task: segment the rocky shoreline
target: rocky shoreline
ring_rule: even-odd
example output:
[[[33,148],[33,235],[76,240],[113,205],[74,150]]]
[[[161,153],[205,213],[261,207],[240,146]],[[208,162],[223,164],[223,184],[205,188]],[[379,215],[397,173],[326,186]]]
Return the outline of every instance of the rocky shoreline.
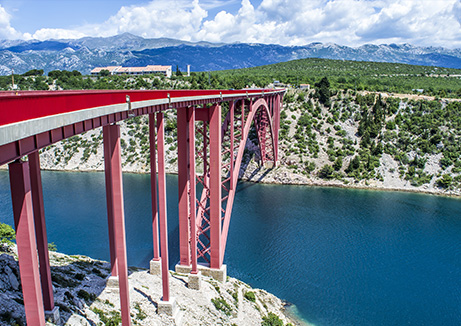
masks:
[[[202,275],[202,285],[199,291],[187,288],[187,275],[170,271],[170,292],[175,298],[180,311],[176,319],[163,315],[157,314],[157,305],[162,295],[161,276],[151,275],[147,269],[129,267],[130,301],[132,324],[145,326],[156,325],[260,325],[264,317],[274,314],[286,325],[301,325],[303,322],[295,321],[295,316],[287,312],[286,303],[266,291],[252,288],[249,285],[229,276],[226,282],[222,283]],[[100,325],[117,325],[120,320],[120,306],[118,289],[106,284],[110,271],[110,263],[78,255],[67,255],[56,252],[50,252],[50,260],[55,302],[60,311],[60,323],[47,322],[48,326],[55,325],[85,326]],[[26,325],[16,249],[14,246],[0,252],[0,325]]]
[[[356,189],[376,191],[391,191],[415,193],[442,196],[456,198],[461,198],[461,192],[459,189],[449,190],[426,186],[416,187],[410,185],[396,186],[388,186],[376,180],[357,182],[351,179],[345,183],[338,180],[326,180],[318,178],[314,178],[291,172],[288,168],[280,167],[274,169],[270,168],[259,168],[255,162],[250,162],[253,167],[249,170],[242,170],[240,180],[247,182],[252,182],[256,183],[280,185],[293,185],[317,187],[329,187],[349,189]],[[51,168],[42,166],[42,170],[64,172],[103,172],[103,168],[76,169],[56,168],[58,167]],[[145,169],[124,169],[123,173],[147,174],[150,172]],[[171,174],[177,174],[177,169],[167,166],[166,173]],[[0,170],[7,170],[7,165],[0,166]]]

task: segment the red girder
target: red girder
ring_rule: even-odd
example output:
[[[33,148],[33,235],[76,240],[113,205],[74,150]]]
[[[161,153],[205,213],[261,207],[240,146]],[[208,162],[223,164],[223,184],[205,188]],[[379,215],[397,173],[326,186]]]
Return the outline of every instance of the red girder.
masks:
[[[262,98],[255,101],[246,100],[231,102],[226,117],[222,123],[221,134],[222,148],[220,152],[222,160],[221,165],[221,193],[220,222],[221,236],[219,248],[214,248],[211,243],[210,233],[213,227],[213,223],[210,209],[212,192],[214,191],[210,185],[210,171],[209,167],[210,151],[209,145],[212,140],[209,134],[209,130],[205,124],[197,129],[203,139],[202,145],[196,148],[197,158],[204,168],[203,176],[196,176],[195,184],[202,184],[203,188],[201,198],[197,203],[196,223],[197,227],[197,257],[216,267],[222,266],[232,207],[243,154],[250,129],[253,122],[257,131],[259,147],[261,154],[261,165],[271,160],[275,166],[276,160],[275,146],[276,137],[272,119],[274,114],[279,108],[269,108],[268,103],[272,104],[277,103],[275,99],[266,100]],[[211,258],[214,250],[219,250],[219,263],[213,264]]]

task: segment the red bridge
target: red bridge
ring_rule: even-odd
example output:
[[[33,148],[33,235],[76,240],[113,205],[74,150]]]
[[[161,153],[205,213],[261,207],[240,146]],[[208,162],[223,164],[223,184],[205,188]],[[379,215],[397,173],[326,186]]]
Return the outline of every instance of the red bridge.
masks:
[[[276,164],[277,160],[281,100],[285,91],[277,90],[214,90],[170,91],[82,91],[0,92],[0,165],[9,163],[12,202],[24,303],[28,325],[45,325],[45,314],[56,315],[51,279],[40,170],[39,150],[54,143],[95,128],[103,127],[106,192],[111,270],[111,277],[117,279],[120,293],[122,325],[130,325],[130,312],[122,181],[120,135],[118,122],[136,116],[149,115],[153,245],[153,258],[151,262],[151,273],[161,269],[163,294],[159,307],[165,307],[167,312],[174,308],[174,298],[170,297],[168,264],[164,126],[164,111],[174,109],[177,113],[180,257],[177,270],[190,273],[190,279],[199,276],[199,269],[218,279],[225,280],[226,270],[223,262],[231,214],[242,158],[250,128],[254,124],[258,138],[262,164]],[[197,183],[203,191],[200,195],[195,194]],[[200,168],[201,173],[196,173],[196,166]],[[21,159],[28,155],[27,162]]]

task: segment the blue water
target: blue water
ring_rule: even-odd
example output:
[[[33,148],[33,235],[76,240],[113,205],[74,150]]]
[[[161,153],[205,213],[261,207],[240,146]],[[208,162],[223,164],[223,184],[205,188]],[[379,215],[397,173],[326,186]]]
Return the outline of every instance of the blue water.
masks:
[[[461,325],[461,200],[425,195],[405,193],[240,183],[234,206],[225,259],[229,275],[266,290],[296,305],[299,312],[305,320],[316,325]],[[108,237],[104,185],[104,175],[99,173],[42,172],[49,243],[54,241],[59,251],[70,254],[82,254],[101,259],[109,260]],[[126,227],[129,264],[146,267],[151,257],[150,190],[149,175],[124,174]],[[178,259],[177,177],[167,176],[170,265],[172,269]],[[0,171],[0,221],[12,224],[12,212],[7,172]]]

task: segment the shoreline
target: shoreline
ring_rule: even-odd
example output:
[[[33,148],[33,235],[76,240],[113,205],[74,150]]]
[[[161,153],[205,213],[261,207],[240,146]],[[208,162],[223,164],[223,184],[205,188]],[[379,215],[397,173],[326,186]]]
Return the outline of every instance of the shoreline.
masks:
[[[198,291],[187,287],[188,275],[169,270],[170,291],[175,294],[178,310],[174,317],[159,314],[156,302],[160,302],[162,295],[162,279],[160,275],[150,273],[148,269],[133,266],[129,266],[130,308],[131,319],[134,325],[176,325],[179,321],[183,326],[202,325],[241,325],[258,326],[269,313],[274,313],[285,325],[314,326],[286,309],[293,305],[262,289],[254,288],[250,285],[233,277],[229,276],[225,282],[219,282],[208,276],[202,276],[201,287]],[[120,316],[120,299],[118,290],[107,282],[110,276],[110,262],[76,254],[69,255],[58,252],[50,252],[50,263],[52,267],[53,287],[55,306],[59,308],[59,320],[48,321],[46,325],[90,326],[111,321],[118,324]],[[0,250],[0,269],[8,271],[9,278],[0,280],[3,291],[0,301],[0,313],[4,314],[9,312],[8,317],[12,323],[25,324],[25,314],[20,286],[19,269],[16,244],[8,249]],[[251,292],[253,298],[246,297],[246,292]],[[212,300],[218,300],[221,304],[217,304]]]
[[[410,188],[394,187],[381,187],[350,184],[341,184],[334,182],[316,180],[311,178],[308,179],[309,182],[282,182],[272,181],[268,182],[263,179],[257,181],[245,178],[241,178],[238,180],[257,184],[278,185],[306,186],[315,187],[339,188],[346,189],[366,190],[375,191],[398,192],[412,193],[437,196],[457,199],[461,199],[461,194],[451,193],[445,193],[440,190],[436,191],[427,190]],[[104,170],[92,169],[83,170],[69,169],[52,169],[46,168],[41,171],[66,172],[104,172]],[[141,174],[145,175],[151,172],[137,171],[123,171],[123,173],[137,174]],[[165,174],[178,175],[177,171],[169,171]],[[8,170],[7,166],[5,165],[0,167],[0,170]]]

